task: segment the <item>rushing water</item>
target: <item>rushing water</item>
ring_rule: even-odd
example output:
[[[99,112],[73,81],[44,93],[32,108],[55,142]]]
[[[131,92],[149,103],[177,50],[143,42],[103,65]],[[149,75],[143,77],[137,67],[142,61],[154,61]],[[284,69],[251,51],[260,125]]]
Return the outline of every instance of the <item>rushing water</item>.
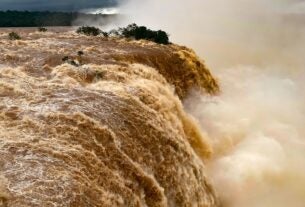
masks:
[[[2,206],[61,206],[192,206],[217,206],[218,201],[206,175],[202,159],[210,157],[211,149],[206,137],[202,136],[196,123],[184,110],[181,101],[174,93],[175,89],[180,97],[184,97],[188,88],[195,86],[211,93],[219,91],[217,84],[209,72],[189,49],[176,46],[161,46],[146,42],[129,42],[119,39],[107,39],[99,37],[88,37],[77,35],[72,32],[54,32],[40,33],[22,29],[18,31],[23,40],[9,41],[6,30],[0,34],[1,47],[0,70],[0,198]],[[69,56],[70,61],[62,62],[64,56]],[[79,50],[84,52],[83,56],[76,55]],[[74,66],[68,63],[73,60]],[[175,67],[164,67],[168,64]]]
[[[171,39],[177,42],[193,47],[207,62],[215,76],[219,80],[221,91],[218,97],[203,96],[194,91],[185,102],[186,109],[199,120],[202,130],[210,137],[214,154],[208,165],[209,175],[214,180],[214,184],[224,206],[233,207],[270,207],[277,206],[286,207],[290,206],[299,207],[304,206],[305,190],[305,134],[304,130],[305,116],[305,97],[304,93],[305,67],[305,37],[304,22],[305,16],[304,1],[298,0],[234,0],[222,1],[198,0],[180,1],[170,0],[166,1],[158,0],[131,0],[121,7],[130,19],[126,20],[156,28],[161,28],[169,32]]]

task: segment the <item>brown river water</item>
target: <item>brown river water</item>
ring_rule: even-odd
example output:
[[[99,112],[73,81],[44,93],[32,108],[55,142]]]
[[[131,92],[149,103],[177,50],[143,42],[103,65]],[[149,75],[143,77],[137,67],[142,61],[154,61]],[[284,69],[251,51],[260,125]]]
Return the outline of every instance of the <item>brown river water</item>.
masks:
[[[24,29],[7,28],[0,31],[0,206],[18,207],[47,206],[53,207],[108,206],[195,206],[212,207],[220,205],[206,173],[204,163],[211,155],[212,149],[208,138],[201,133],[198,123],[185,111],[181,102],[192,88],[196,88],[204,94],[217,94],[219,90],[218,84],[204,65],[196,56],[192,50],[177,45],[163,46],[144,41],[133,41],[114,38],[90,37],[78,35],[66,28],[54,28],[45,33],[37,33],[34,28]],[[23,39],[14,41],[8,40],[8,31],[17,31]],[[61,60],[65,56],[74,61],[75,66]],[[78,56],[77,51],[83,51],[84,55]]]

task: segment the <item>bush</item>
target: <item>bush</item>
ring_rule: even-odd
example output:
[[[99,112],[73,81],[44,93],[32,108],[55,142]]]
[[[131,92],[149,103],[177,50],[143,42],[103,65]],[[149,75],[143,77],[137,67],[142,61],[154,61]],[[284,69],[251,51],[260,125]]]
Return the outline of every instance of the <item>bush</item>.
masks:
[[[118,34],[121,36],[128,38],[133,38],[137,40],[143,39],[148,40],[155,42],[159,44],[169,44],[169,38],[167,33],[161,30],[155,31],[151,30],[144,26],[139,26],[135,24],[131,24],[124,28],[119,28],[119,30],[110,32],[113,34]]]
[[[120,36],[120,31],[118,30],[112,29],[108,34],[108,36]]]
[[[41,32],[47,32],[47,28],[42,27],[38,27],[38,31]]]
[[[152,41],[159,44],[166,44],[164,45],[170,44],[169,40],[169,36],[165,31],[159,30],[155,31],[147,28],[148,27],[143,26],[139,26],[135,24],[131,24],[124,28],[120,28],[117,30],[112,30],[108,33],[103,31],[98,28],[94,27],[86,26],[79,27],[76,32],[79,34],[84,34],[90,36],[94,36],[103,35],[104,37],[115,36],[123,37],[128,38],[133,38],[137,40],[143,39],[147,40]]]
[[[12,32],[10,33],[9,34],[9,39],[12,40],[20,40],[21,38],[16,32]]]
[[[78,56],[83,56],[84,54],[84,52],[83,51],[79,51],[77,52]]]
[[[105,37],[109,37],[109,34],[106,32],[104,32],[102,31],[103,36]]]
[[[81,26],[83,27],[79,27],[76,32],[79,34],[83,34],[89,36],[97,36],[103,33],[99,28],[87,26]]]

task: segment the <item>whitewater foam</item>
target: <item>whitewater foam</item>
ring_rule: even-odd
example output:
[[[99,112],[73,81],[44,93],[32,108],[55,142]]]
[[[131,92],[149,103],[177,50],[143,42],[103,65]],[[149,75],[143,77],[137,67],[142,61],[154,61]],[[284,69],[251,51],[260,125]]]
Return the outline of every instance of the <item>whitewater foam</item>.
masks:
[[[125,40],[109,39],[101,37],[88,37],[67,32],[58,34],[50,32],[41,36],[37,33],[21,31],[22,41],[10,41],[4,37],[0,40],[3,44],[2,50],[10,56],[1,56],[0,59],[6,66],[0,70],[0,170],[0,185],[0,203],[9,206],[154,206],[198,206],[211,207],[218,206],[218,200],[213,188],[205,174],[204,160],[211,156],[211,148],[207,138],[201,134],[198,125],[189,114],[185,112],[179,97],[184,97],[190,88],[197,87],[204,93],[215,93],[219,91],[217,83],[205,67],[190,50],[175,45],[165,46],[142,42],[129,42]],[[65,55],[81,64],[77,66],[67,63],[62,60]],[[80,50],[85,52],[81,58],[76,53]]]

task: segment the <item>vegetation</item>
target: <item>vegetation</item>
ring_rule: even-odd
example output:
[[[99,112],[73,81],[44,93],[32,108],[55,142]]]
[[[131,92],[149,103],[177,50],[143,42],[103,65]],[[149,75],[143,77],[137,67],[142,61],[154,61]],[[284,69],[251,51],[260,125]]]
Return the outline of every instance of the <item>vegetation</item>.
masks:
[[[41,32],[47,32],[47,28],[43,27],[38,27],[38,31]]]
[[[109,37],[109,33],[102,31],[102,35],[105,37]]]
[[[19,40],[22,38],[15,32],[10,32],[9,35],[8,34],[10,40]]]
[[[135,24],[131,24],[124,28],[120,28],[117,30],[112,30],[110,33],[111,35],[120,36],[127,38],[133,38],[137,40],[143,39],[155,42],[159,44],[165,44],[165,45],[170,43],[169,41],[169,37],[167,33],[161,30],[159,30],[155,31],[147,28],[148,27],[143,26],[139,26]]]
[[[79,57],[80,55],[80,57],[84,55],[84,52],[83,51],[78,51],[77,53]]]
[[[169,37],[167,33],[161,30],[154,31],[144,26],[139,26],[135,24],[131,24],[126,27],[120,28],[117,30],[112,30],[108,33],[103,31],[98,28],[94,27],[86,26],[79,27],[76,32],[80,34],[84,34],[90,36],[97,36],[102,34],[104,37],[113,36],[128,38],[133,38],[137,40],[143,39],[147,40],[152,41],[159,44],[166,44],[164,45],[170,44],[169,39]]]
[[[98,28],[90,26],[81,26],[83,27],[79,27],[76,32],[79,34],[83,34],[89,36],[94,36],[103,35],[104,37],[108,37],[109,35],[108,33],[103,31]]]
[[[89,36],[97,36],[101,34],[102,32],[99,28],[87,26],[81,26],[83,27],[79,27],[76,32],[80,34],[83,34]]]
[[[71,26],[79,23],[75,20],[79,18],[84,19],[86,22],[95,21],[102,18],[105,19],[113,17],[115,15],[93,14],[86,14],[75,12],[54,12],[46,11],[40,12],[18,11],[0,11],[0,27],[35,27],[58,26]]]

